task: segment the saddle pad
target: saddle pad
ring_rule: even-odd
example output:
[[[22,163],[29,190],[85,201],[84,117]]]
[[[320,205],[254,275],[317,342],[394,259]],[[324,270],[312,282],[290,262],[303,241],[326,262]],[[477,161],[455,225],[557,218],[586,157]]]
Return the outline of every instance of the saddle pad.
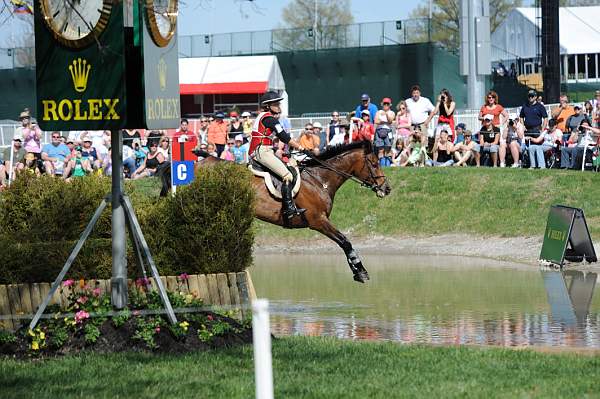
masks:
[[[264,179],[265,185],[270,194],[277,199],[281,199],[281,189],[282,181],[280,177],[269,170],[254,160],[252,160],[248,165],[248,169],[256,176]],[[295,197],[300,189],[301,183],[300,174],[297,166],[288,166],[288,168],[294,177],[292,183],[293,187],[292,192],[292,196]]]

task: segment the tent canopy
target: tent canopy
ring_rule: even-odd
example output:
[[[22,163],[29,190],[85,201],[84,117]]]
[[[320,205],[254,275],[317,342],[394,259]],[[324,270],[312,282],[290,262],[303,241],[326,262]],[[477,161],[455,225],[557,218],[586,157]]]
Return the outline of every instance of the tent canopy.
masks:
[[[197,94],[260,94],[270,90],[285,91],[285,84],[276,56],[268,55],[262,56],[207,57],[189,58],[179,58],[180,93],[184,95]]]

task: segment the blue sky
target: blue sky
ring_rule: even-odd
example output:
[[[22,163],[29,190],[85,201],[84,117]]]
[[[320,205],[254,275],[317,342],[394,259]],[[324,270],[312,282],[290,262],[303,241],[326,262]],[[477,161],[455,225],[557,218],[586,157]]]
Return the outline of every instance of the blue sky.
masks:
[[[281,10],[293,0],[253,0],[252,2],[229,0],[186,0],[186,6],[181,6],[179,20],[179,35],[224,33],[259,30],[271,30],[280,24]],[[419,4],[427,0],[351,0],[351,9],[353,13],[355,22],[375,22],[408,18],[411,11]],[[4,22],[0,27],[0,47],[7,47],[8,43],[15,42],[11,38],[19,35],[23,25],[22,18],[32,18],[29,16],[20,16]],[[525,0],[524,4],[529,5],[532,0]]]

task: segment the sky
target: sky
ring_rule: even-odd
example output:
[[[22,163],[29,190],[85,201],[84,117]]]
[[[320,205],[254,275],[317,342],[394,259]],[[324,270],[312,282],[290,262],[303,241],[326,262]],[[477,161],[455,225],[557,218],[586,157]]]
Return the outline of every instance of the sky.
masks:
[[[186,0],[184,5],[180,6],[178,29],[179,35],[205,34],[212,34],[247,31],[270,30],[282,25],[281,14],[283,8],[293,0],[255,0],[251,1],[235,0]],[[353,13],[355,23],[388,21],[408,18],[411,11],[418,5],[427,2],[427,0],[351,0],[351,9]],[[0,47],[8,47],[8,43],[14,42],[14,37],[19,35],[23,28],[22,18],[31,18],[31,16],[21,16],[7,20],[0,18]],[[529,5],[533,0],[524,0],[524,4]]]

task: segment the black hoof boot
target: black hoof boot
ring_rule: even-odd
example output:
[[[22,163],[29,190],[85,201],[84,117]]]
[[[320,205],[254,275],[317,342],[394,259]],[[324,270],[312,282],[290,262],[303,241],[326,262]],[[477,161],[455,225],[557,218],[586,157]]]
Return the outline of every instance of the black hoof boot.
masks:
[[[356,272],[353,277],[354,280],[361,283],[366,283],[367,280],[369,280],[369,277],[367,272],[365,271],[359,271],[361,272]]]
[[[354,273],[361,273],[364,277],[367,280],[371,280],[367,271],[364,267],[361,261],[359,263],[355,265],[356,272]]]

